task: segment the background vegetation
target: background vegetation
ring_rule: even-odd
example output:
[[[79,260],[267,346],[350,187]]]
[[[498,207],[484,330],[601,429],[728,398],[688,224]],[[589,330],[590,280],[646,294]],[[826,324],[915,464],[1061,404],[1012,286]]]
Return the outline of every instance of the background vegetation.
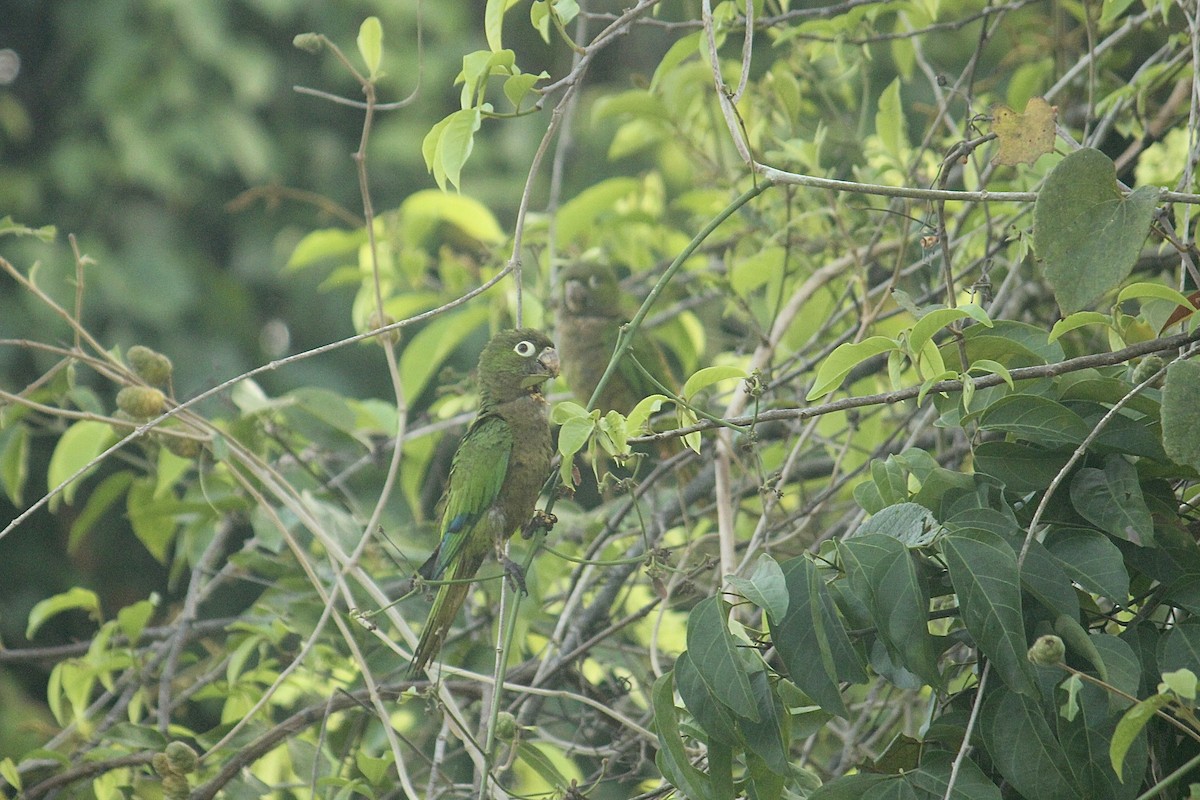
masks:
[[[1200,158],[1200,14],[1187,0],[1010,3],[857,0],[814,7],[784,0],[301,4],[271,0],[207,4],[94,0],[14,7],[0,39],[22,62],[0,94],[0,505],[0,787],[24,797],[660,797],[1189,797],[1200,759],[1197,482],[1200,464],[1195,165]],[[592,411],[552,386],[566,465],[544,496],[557,525],[511,548],[529,567],[527,597],[512,593],[491,564],[428,681],[403,677],[429,593],[409,579],[434,544],[433,522],[450,455],[476,404],[470,370],[490,331],[520,323],[555,330],[558,269],[581,258],[614,264],[631,301],[622,344],[652,336],[671,354],[678,380],[629,417]]]

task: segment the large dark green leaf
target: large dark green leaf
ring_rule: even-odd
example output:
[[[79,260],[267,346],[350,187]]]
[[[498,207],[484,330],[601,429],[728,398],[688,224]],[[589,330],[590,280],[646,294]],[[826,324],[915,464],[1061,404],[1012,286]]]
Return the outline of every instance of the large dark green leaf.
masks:
[[[1125,197],[1118,191],[1114,164],[1108,156],[1095,149],[1084,148],[1063,159],[1048,176],[1034,206],[1034,245],[1059,305],[1066,314],[1082,309],[1116,286],[1128,276],[1146,238],[1159,194],[1157,187],[1142,187]]]
[[[1143,497],[1136,469],[1122,455],[1112,455],[1106,458],[1103,470],[1090,467],[1081,468],[1071,479],[1070,494],[1073,505],[1080,515],[1096,526],[1116,537],[1138,544],[1151,544],[1153,540],[1153,522]]]
[[[697,674],[714,696],[737,716],[756,721],[760,719],[743,663],[737,651],[737,644],[726,626],[727,604],[715,596],[703,600],[693,609],[688,618],[686,639],[687,647]]]
[[[838,650],[854,664],[858,664],[856,655],[816,568],[808,558],[798,557],[781,564],[789,596],[788,612],[779,624],[769,622],[772,639],[794,683],[824,710],[844,717],[849,716],[838,687],[838,673],[834,650]],[[856,681],[866,681],[865,673],[859,664]]]
[[[1019,439],[1027,440],[1049,448],[1065,445],[1078,445],[1091,431],[1081,417],[1062,404],[1042,396],[1026,394],[1011,394],[997,401],[983,411],[978,422],[981,428],[1009,433]]]
[[[681,791],[691,800],[716,800],[712,785],[707,775],[694,767],[690,761],[679,733],[679,723],[673,696],[673,673],[666,673],[655,681],[651,693],[656,732],[660,746],[655,758],[656,764],[664,777]]]
[[[1069,459],[1070,451],[1050,451],[1019,442],[994,441],[982,443],[975,448],[974,464],[977,472],[995,477],[1010,491],[1019,494],[1045,489]]]
[[[1159,672],[1168,672],[1180,669],[1189,669],[1200,676],[1200,620],[1188,620],[1179,624],[1165,634],[1160,645]]]
[[[1074,528],[1056,528],[1049,532],[1044,541],[1046,549],[1059,566],[1074,580],[1090,592],[1109,598],[1118,603],[1124,603],[1128,597],[1129,579],[1121,552],[1109,538],[1094,530]]]
[[[1026,653],[1028,647],[1024,630],[1020,591],[1020,579],[1016,556],[1009,544],[999,535],[984,531],[975,531],[970,533],[953,533],[944,537],[940,544],[958,600],[962,620],[981,651],[990,659],[1001,678],[1014,691],[1032,696],[1036,694]]]
[[[710,741],[720,742],[731,747],[739,746],[743,743],[739,739],[735,716],[719,701],[700,675],[692,661],[688,651],[684,651],[676,660],[674,667],[675,683],[681,699],[688,710],[708,736]]]
[[[1002,687],[989,693],[980,714],[979,733],[995,767],[1020,794],[1029,800],[1078,800],[1081,796],[1067,765],[1067,757],[1044,719],[1036,702],[1031,699]]]
[[[852,533],[851,537],[861,536],[869,534],[881,534],[897,539],[909,547],[917,547],[925,545],[933,541],[941,531],[941,527],[931,512],[926,508],[915,503],[905,502],[886,507],[874,514],[856,530]]]
[[[726,577],[730,587],[766,612],[769,619],[778,620],[783,618],[788,609],[788,596],[783,574],[778,563],[769,554],[761,554],[757,562],[752,576],[746,579],[731,575]]]
[[[934,641],[928,630],[928,597],[917,576],[914,564],[907,548],[896,539],[876,534],[870,534],[838,543],[838,550],[850,578],[850,590],[864,602],[875,624],[877,633],[886,646],[893,662],[911,671],[933,686],[940,685]]]
[[[1193,361],[1178,361],[1168,367],[1163,389],[1162,422],[1163,443],[1166,452],[1173,461],[1200,471],[1200,424],[1200,402],[1196,402],[1200,394],[1200,363]]]
[[[922,757],[919,768],[907,776],[912,785],[926,796],[936,798],[945,798],[954,756],[949,752],[927,748]],[[999,788],[995,785],[972,759],[966,758],[961,762],[950,798],[954,800],[1000,800],[1001,795]]]
[[[747,719],[739,719],[739,726],[744,736],[747,751],[757,756],[775,773],[782,776],[790,772],[790,760],[787,750],[787,734],[788,724],[786,712],[780,700],[772,690],[765,668],[751,674],[750,681],[760,719],[757,723]]]

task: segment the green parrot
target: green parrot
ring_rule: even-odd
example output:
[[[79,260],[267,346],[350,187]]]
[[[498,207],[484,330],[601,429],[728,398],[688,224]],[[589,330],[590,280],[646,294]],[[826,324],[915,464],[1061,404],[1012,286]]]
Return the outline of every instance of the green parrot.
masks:
[[[540,390],[545,382],[559,373],[559,357],[552,341],[542,332],[528,329],[498,331],[484,347],[478,365],[480,408],[453,457],[447,488],[440,503],[440,543],[419,572],[425,579],[455,581],[440,585],[413,656],[409,675],[417,676],[439,650],[470,589],[470,582],[489,552],[494,552],[509,572],[520,569],[503,555],[503,545],[512,534],[531,520],[537,498],[551,468],[552,447],[548,408]]]
[[[586,405],[594,392],[616,347],[619,329],[628,319],[621,312],[621,294],[615,273],[607,264],[592,262],[577,262],[563,269],[560,276],[562,294],[558,320],[558,337],[563,375],[577,400]],[[646,396],[661,392],[629,358],[630,354],[663,385],[672,386],[666,359],[659,346],[639,332],[628,354],[621,361],[598,398],[596,407],[603,412],[614,410],[626,415]]]

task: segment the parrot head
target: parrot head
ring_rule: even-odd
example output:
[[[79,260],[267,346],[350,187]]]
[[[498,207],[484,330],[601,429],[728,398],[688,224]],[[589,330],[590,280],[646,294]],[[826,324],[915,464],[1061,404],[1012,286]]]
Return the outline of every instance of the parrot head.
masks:
[[[502,330],[492,337],[481,353],[478,370],[481,396],[484,405],[507,402],[523,395],[538,395],[543,383],[559,374],[559,358],[553,342],[542,332],[531,329]]]
[[[581,261],[564,268],[560,276],[563,295],[562,299],[564,312],[576,316],[613,316],[619,314],[620,291],[615,273],[611,267],[604,263]]]

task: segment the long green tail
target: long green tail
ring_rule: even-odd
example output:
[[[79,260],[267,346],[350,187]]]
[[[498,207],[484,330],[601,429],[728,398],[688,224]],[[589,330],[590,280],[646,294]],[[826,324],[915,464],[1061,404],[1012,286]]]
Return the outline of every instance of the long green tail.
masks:
[[[451,627],[471,588],[471,584],[465,581],[461,583],[449,583],[439,587],[415,651],[409,671],[409,678],[419,677],[427,664],[437,655]],[[482,558],[474,559],[463,557],[450,569],[446,578],[452,580],[472,579],[482,563]]]

